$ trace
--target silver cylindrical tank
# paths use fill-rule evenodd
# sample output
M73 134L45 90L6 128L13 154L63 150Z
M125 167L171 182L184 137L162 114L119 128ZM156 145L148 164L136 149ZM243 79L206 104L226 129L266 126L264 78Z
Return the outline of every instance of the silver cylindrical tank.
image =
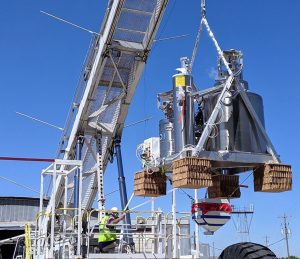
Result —
M225 92L225 97L222 108L219 113L219 121L222 120L222 122L219 126L219 131L218 133L215 129L215 134L219 134L219 146L221 150L230 150L232 143L230 131L231 133L233 130L233 125L231 117L232 117L233 110L232 99L232 94L229 92Z
M194 103L192 95L193 77L188 74L180 73L173 76L173 95L174 125L174 130L175 152L177 153L181 151L187 145L192 144L193 146L195 140L194 133Z
M228 92L228 98L226 98L223 107L220 111L215 125L211 126L213 129L209 140L206 149L213 151L226 150L247 152L264 153L266 152L266 142L259 136L258 131L253 121L240 96L239 95L231 99ZM247 92L247 95L255 111L264 127L264 120L263 101L261 96L251 92ZM205 110L203 111L204 116L204 121L207 121L213 110L219 96L219 93L203 97Z
M240 151L252 152L259 153L265 153L267 148L264 140L259 134L259 132L254 123L240 96L238 96L236 102L236 106L238 107L238 111L234 113L238 119L236 124L235 139L235 150ZM263 101L262 97L256 93L248 92L247 91L247 95L255 111L263 126L265 126L264 116Z
M208 126L212 128L209 140L207 144L207 149L212 151L225 150L233 150L234 146L234 138L233 131L234 133L233 114L233 104L230 92L225 93L226 98L224 100L222 107L219 111L215 124ZM214 108L219 97L219 93L215 93L204 97L203 99L204 103L204 113L203 115L205 123L208 120Z
M161 119L159 122L159 126L160 146L160 157L163 158L173 155L175 150L174 149L174 132L173 123L171 122L167 119Z
M248 97L261 122L263 126L264 127L265 127L264 110L263 104L263 100L261 96L258 94L251 92L247 92Z

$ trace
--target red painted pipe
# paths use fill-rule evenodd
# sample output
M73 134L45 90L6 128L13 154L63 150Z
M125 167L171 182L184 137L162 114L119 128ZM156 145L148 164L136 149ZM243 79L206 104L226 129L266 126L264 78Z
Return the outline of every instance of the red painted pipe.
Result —
M52 162L56 161L54 159L40 158L29 158L13 157L0 157L0 160L11 161L18 161L35 162Z

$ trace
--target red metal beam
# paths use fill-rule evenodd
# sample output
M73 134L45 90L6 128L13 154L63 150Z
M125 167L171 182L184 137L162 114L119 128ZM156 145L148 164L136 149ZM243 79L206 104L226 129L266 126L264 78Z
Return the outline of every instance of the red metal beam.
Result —
M17 161L34 162L52 162L56 161L54 159L42 158L32 158L16 157L0 157L0 160L11 161Z

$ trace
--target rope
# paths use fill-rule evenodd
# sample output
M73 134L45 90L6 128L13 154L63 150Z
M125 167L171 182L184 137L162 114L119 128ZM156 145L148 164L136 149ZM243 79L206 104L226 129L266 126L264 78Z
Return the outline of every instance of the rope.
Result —
M253 170L241 183L241 184L245 183L245 180L246 182L248 178L252 175L253 175L254 171L258 169L257 168ZM240 187L239 185L238 187L236 187L232 193L228 196L228 198L229 200Z
M187 196L190 200L195 201L195 199L185 191L181 188L177 188L180 190Z
M195 201L195 199L184 190L182 188L178 187L177 189L181 190L190 200ZM172 182L170 177L166 175L167 179L171 182Z
M203 22L207 30L209 35L213 42L216 48L217 52L219 56L222 60L230 76L234 75L233 74L232 70L231 70L227 61L225 57L224 56L223 52L220 47L210 27L206 18L203 18Z
M282 239L273 243L269 245L269 247L278 243L284 240L286 238L282 238Z
M197 34L197 35L194 47L192 54L190 65L190 73L192 73L192 70L195 60L198 49L201 36L202 32L203 24L203 20L201 19L199 27Z
M202 32L203 24L203 22L206 16L206 0L201 0L201 19L195 43L190 64L190 73L192 73L192 70L196 56L198 49L201 36Z

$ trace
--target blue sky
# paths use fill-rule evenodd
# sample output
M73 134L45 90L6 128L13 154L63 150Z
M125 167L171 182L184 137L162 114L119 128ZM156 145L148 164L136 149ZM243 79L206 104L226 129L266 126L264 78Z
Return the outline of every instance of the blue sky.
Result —
M86 52L91 38L90 34L61 23L41 14L39 10L44 10L98 32L107 1L99 0L81 1L36 1L30 0L20 1L1 1L0 16L0 86L1 90L0 101L1 135L0 156L55 157L60 135L58 130L38 124L15 114L15 110L32 115L63 127L70 106ZM251 90L262 95L264 101L266 129L283 162L293 165L293 192L273 194L254 193L251 176L246 182L250 188L242 190L242 198L232 203L243 206L252 203L256 208L250 232L251 241L264 243L264 236L269 235L271 244L281 239L279 216L285 212L290 216L289 220L292 233L290 241L291 253L299 256L300 228L298 198L300 194L299 166L298 149L300 142L297 135L299 124L299 85L300 79L299 66L300 54L298 50L300 43L299 29L300 19L300 2L296 0L283 1L277 0L234 0L228 1L209 0L207 4L208 20L222 48L227 49L235 48L244 51L244 77L248 82ZM156 93L171 89L171 78L179 64L179 57L191 55L200 17L200 0L171 0L165 15L157 38L185 34L191 35L179 40L159 42L154 45L128 114L127 122L134 122L150 115L154 118L147 123L123 130L123 159L129 194L133 188L133 173L139 169L140 165L135 156L135 148L143 139L158 135L158 120L163 116L156 108ZM200 90L210 86L214 83L209 73L216 67L216 55L213 45L204 33L194 68L194 78ZM39 189L39 171L48 164L0 162L0 175ZM212 237L201 236L201 241L210 243L215 242L216 247L222 248L239 240L231 221ZM0 195L6 196L10 195L23 196L36 195L0 179ZM108 191L118 189L116 165L110 165L105 176L105 187ZM179 210L189 210L189 199L179 191ZM284 242L280 242L271 247L280 256L286 256ZM157 205L171 210L170 198L162 198ZM107 202L109 206L118 203L118 194L114 193ZM144 198L135 198L133 205L142 202ZM244 173L241 178L247 177L248 173Z

